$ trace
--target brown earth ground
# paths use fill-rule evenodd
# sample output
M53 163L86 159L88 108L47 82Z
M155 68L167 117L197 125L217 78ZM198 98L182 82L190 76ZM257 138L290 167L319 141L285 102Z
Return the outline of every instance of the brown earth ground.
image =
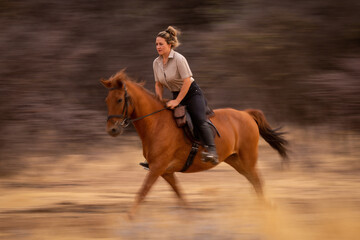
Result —
M25 160L30 166L19 174L0 180L0 239L9 240L31 239L71 240L94 239L204 239L285 240L343 239L350 240L360 239L360 209L359 138L350 134L340 135L345 137L339 138L313 130L303 131L293 129L288 136L292 144L291 149L292 164L288 170L280 170L280 157L261 139L259 150L259 165L265 184L266 197L273 207L261 205L249 183L229 166L223 163L210 171L192 174L177 174L182 188L190 205L189 209L181 208L169 186L161 178L156 184L141 207L135 219L131 221L127 219L126 212L130 207L146 173L137 163L143 160L141 146L137 137L126 135L111 140L114 144L132 138L132 146L109 147L105 150L94 149L85 155L76 155L29 157Z

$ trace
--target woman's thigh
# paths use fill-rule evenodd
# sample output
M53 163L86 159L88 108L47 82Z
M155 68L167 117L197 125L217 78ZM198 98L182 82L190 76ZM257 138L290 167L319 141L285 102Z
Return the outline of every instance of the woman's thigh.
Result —
M195 125L199 126L200 125L206 121L206 104L203 96L198 94L197 95L193 95L186 104L187 109Z

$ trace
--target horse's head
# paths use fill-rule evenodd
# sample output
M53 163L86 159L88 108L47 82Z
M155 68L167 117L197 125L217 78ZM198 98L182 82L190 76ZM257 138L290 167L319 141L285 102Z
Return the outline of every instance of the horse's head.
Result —
M131 100L127 90L126 83L128 78L125 72L125 68L107 80L102 79L101 82L109 91L108 95L105 100L107 105L108 110L107 129L108 134L114 137L122 133L124 129L129 123L133 108L130 102Z

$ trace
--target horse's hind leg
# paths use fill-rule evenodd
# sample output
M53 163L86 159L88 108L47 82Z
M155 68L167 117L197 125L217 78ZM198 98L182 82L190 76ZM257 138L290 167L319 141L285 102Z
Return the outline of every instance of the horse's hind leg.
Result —
M250 182L253 185L259 199L263 200L264 198L262 183L261 178L260 179L259 174L256 168L255 168L243 175L245 175L245 176Z
M169 184L172 188L180 200L182 205L185 206L187 205L187 203L183 197L183 196L178 186L178 182L174 174L175 173L166 173L161 176L169 183Z
M243 160L242 162L240 158L236 153L225 160L225 162L231 166L238 172L246 177L253 186L256 192L259 199L263 200L264 198L262 183L261 179L257 170L255 167L255 164L246 164L250 163ZM254 163L254 158L252 162L253 163Z

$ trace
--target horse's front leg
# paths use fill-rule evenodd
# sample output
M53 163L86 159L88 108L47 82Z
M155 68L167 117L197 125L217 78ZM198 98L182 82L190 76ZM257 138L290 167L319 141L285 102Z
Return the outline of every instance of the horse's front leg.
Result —
M134 216L137 210L139 205L145 198L147 194L160 175L162 174L164 170L162 169L158 169L155 167L151 166L151 168L146 177L140 190L137 195L136 199L133 205L128 214L128 215L131 220Z
M178 185L178 182L174 174L175 173L166 173L161 176L169 183L169 184L172 188L180 200L182 202L180 202L183 207L187 207L188 205L181 192Z

